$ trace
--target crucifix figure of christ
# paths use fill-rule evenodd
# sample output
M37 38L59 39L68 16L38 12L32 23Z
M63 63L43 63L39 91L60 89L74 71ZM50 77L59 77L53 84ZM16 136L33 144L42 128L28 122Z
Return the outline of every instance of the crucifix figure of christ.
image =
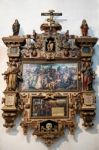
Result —
M52 24L56 22L53 20L54 15L55 16L62 16L62 13L57 13L53 10L49 10L48 12L42 13L41 12L41 16L49 16L51 17L46 20L50 23L50 29L51 31Z

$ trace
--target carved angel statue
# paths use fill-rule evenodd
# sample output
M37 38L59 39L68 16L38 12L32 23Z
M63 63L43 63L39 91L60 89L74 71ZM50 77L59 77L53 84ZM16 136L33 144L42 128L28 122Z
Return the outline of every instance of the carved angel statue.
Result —
M12 24L13 35L18 35L19 34L20 26L19 21L16 19L13 25Z
M80 29L81 28L82 37L83 36L88 36L88 30L89 28L86 20L84 18L82 22Z
M17 84L17 79L20 78L21 80L21 76L18 66L17 68L17 64L14 62L12 62L7 65L9 65L7 71L3 72L5 73L1 75L5 75L4 78L6 80L7 84L7 90L16 90Z

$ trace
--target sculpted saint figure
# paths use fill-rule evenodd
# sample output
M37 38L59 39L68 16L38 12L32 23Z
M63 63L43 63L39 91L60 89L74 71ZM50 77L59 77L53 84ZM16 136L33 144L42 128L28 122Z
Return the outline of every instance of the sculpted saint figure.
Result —
M13 25L12 24L13 35L18 35L19 34L20 26L19 21L16 19Z
M10 63L9 62L9 66L7 70L8 71L5 71L3 75L5 75L5 77L4 77L7 83L7 90L16 90L17 84L17 79L19 75L19 70L16 63L14 62Z
M48 52L53 51L54 51L54 42L50 40L49 41L47 45L47 51L50 51Z
M92 84L93 78L93 74L91 66L89 62L85 62L83 65L82 71L83 75L83 89L86 90L92 90Z
M82 21L81 28L80 26L81 30L82 36L88 36L88 30L89 28L86 20L85 19Z

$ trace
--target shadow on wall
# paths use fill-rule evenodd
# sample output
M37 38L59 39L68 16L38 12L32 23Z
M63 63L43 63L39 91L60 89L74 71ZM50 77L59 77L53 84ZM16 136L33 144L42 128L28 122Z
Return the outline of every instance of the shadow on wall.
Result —
M7 134L12 135L13 135L13 136L18 134L19 130L17 129L20 125L20 123L22 119L22 115L18 115L17 120L16 118L14 125L16 125L12 128L10 128L6 129Z
M89 26L89 31L88 32L89 36L95 37L94 31L91 26L90 28Z
M24 30L22 26L20 26L20 30L19 35L21 36L25 34Z
M96 76L94 82L93 83L93 87L95 91L96 95L96 116L94 122L95 120L95 123L92 131L90 128L88 131L93 134L99 134L99 128L98 130L97 125L99 125L99 112L98 114L99 110L99 93L98 95L99 91L99 69L98 71L99 65L99 45L96 45L94 48L94 52L95 52L92 59L93 65L92 64L93 70L94 71L95 71Z

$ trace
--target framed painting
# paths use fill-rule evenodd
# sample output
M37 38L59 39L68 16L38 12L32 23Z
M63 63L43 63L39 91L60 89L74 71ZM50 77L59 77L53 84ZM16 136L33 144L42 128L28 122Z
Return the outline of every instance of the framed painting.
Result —
M69 101L68 97L59 98L46 100L46 99L38 97L39 98L35 97L32 97L31 102L31 117L34 118L48 118L46 117L53 118L64 118L68 117L68 99Z
M23 80L22 87L22 91L30 91L39 90L43 90L47 91L50 90L61 91L59 90L66 91L70 91L72 90L77 91L78 89L78 63L41 63L43 64L36 63L38 64L30 63L23 63Z

